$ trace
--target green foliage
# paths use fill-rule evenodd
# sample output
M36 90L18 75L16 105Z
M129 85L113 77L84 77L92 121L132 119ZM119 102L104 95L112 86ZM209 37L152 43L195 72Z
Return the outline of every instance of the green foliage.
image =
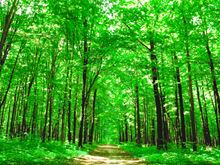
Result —
M22 141L18 139L8 140L2 140L1 138L0 143L0 147L1 145L0 152L0 164L58 164L68 164L74 157L87 154L88 152L96 147L95 145L85 145L83 149L78 149L75 145L53 141L46 143L42 143L38 141L40 140L28 140Z
M47 161L51 163L63 163L76 156L92 149L90 145L86 145L82 152L73 145L52 141L58 139L64 142L68 138L69 142L83 140L79 136L79 127L82 127L83 134L93 135L94 142L107 143L118 143L119 139L124 141L127 134L127 141L136 141L137 117L136 109L140 106L140 119L138 123L141 128L141 141L148 139L150 145L159 137L156 129L161 128L161 132L169 134L165 141L181 143L181 138L179 117L180 103L180 91L176 89L180 83L183 102L187 143L192 140L191 126L196 124L196 132L198 145L204 144L205 134L204 136L205 125L210 129L210 144L205 145L217 146L218 142L218 133L220 98L218 101L220 65L219 60L220 46L219 1L149 0L64 0L60 1L48 0L33 1L23 0L0 0L0 106L0 137L10 136L13 141L1 139L0 144L2 144L0 160L3 164L11 160L11 163L43 163ZM123 147L127 150L134 150L134 156L143 157L151 163L216 163L220 152L216 149L204 150L201 146L199 151L192 154L190 150L180 150L171 145L168 151L157 151L155 147L143 148L128 145ZM190 113L192 106L189 101L189 76L192 76L192 93L195 112ZM160 109L163 109L163 123L159 125L156 110L158 106L161 101ZM92 119L93 102L92 93L98 88L94 118ZM159 86L160 101L155 101L154 84ZM39 137L45 144L40 143L36 140L30 141L23 136ZM200 92L200 105L196 95L196 81ZM157 71L155 83L152 83L152 71ZM94 119L94 134L90 133L91 124ZM139 87L139 92L136 97L135 85ZM181 80L176 80L177 68ZM195 121L191 122L191 114L195 115ZM73 121L77 125L73 130ZM17 136L24 141L16 140ZM85 113L81 108L85 106ZM189 62L192 67L189 71ZM178 60L173 60L176 55ZM189 52L189 58L185 55ZM166 122L168 127L165 131ZM84 126L79 125L84 122ZM204 117L205 121L201 122Z
M135 157L142 158L140 159L145 159L148 164L177 164L181 165L188 164L196 164L200 165L200 164L204 165L215 164L220 164L220 150L217 148L212 148L210 147L206 148L202 146L198 146L198 151L194 152L193 153L191 149L185 149L177 148L176 145L172 144L169 145L169 149L167 150L159 150L154 146L147 146L138 147L137 145L131 143L125 144L120 145L121 148L130 153Z

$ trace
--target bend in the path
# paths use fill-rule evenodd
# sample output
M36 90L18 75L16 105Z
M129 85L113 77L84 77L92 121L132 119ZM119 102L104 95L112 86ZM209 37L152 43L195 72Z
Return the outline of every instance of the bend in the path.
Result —
M74 159L73 164L76 165L146 165L146 164L143 160L132 158L130 154L124 151L118 147L114 145L104 145L100 146L89 154L90 155L81 156Z

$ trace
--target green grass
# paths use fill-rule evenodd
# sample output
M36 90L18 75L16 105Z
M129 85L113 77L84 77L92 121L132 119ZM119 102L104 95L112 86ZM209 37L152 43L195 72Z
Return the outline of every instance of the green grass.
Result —
M0 139L0 164L29 164L27 165L36 164L52 164L54 165L63 164L61 165L70 163L73 158L80 155L84 155L88 153L88 151L89 151L95 148L97 146L86 145L81 149L76 149L78 148L74 145L66 143L62 143L54 141L50 142L42 143L38 140L29 140L21 141L17 139L18 140L4 140Z
M177 148L176 145L170 145L168 150L157 150L155 146L144 147L138 147L134 144L124 144L119 146L126 151L130 153L135 157L139 157L140 158L145 159L148 164L154 164L152 165L161 164L168 164L175 165L175 164L179 165L192 164L205 165L220 164L220 149L216 148L212 148L198 147L198 151L197 152L193 152L192 150L188 148L183 150L184 149Z

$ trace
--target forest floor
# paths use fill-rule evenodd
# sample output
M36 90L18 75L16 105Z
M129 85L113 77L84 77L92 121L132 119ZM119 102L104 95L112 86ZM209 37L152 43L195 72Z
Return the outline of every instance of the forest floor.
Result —
M74 159L75 160L71 163L74 165L115 165L146 165L146 164L143 160L134 158L127 152L124 151L118 147L114 145L101 145L87 155L80 156Z
M192 145L188 144L186 149L181 149L181 147L177 148L178 147L174 144L169 144L168 146L168 150L159 150L154 146L145 146L139 147L135 144L131 143L124 143L126 144L121 144L120 147L121 148L126 152L130 153L133 157L140 158L144 160L149 164L154 165L162 164L173 165L173 164L180 165L220 165L220 148L200 146L198 146L198 150L195 152L192 151L191 146Z
M149 164L153 165L166 164L173 164L184 165L188 164L201 165L220 165L220 148L214 147L210 147L198 146L198 151L192 152L191 146L192 145L188 144L186 149L177 148L175 144L168 144L168 150L157 150L156 146L144 146L139 147L133 143L126 143L118 145L84 145L83 148L79 148L75 145L65 142L63 143L55 141L51 141L46 143L41 143L40 139L30 139L22 140L18 138L12 140L10 139L4 139L0 138L0 165L8 165L6 164L15 165L21 164L24 165L40 164L55 165L121 165L144 165Z
M72 158L82 155L86 155L97 147L96 145L83 145L85 146L81 149L80 149L76 146L72 144L53 141L45 143L40 143L42 142L38 139L26 140L20 140L19 138L11 140L10 139L6 139L4 140L0 138L0 165L8 165L6 164L15 165L30 165L34 164L43 165L45 164L50 165L65 165L70 164L68 163L74 159Z

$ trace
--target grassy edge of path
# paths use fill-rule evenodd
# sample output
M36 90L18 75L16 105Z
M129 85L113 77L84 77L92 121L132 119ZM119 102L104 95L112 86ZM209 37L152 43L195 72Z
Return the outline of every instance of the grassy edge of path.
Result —
M34 164L51 164L55 165L62 164L62 165L67 164L75 157L88 154L89 151L93 150L98 146L94 145L85 145L82 149L78 149L75 144L63 143L55 141L54 141L43 143L40 142L39 139L33 140L28 140L22 141L19 139L14 140L10 140L4 139L6 140L0 140L0 164L29 164L27 165Z
M133 156L138 158L145 159L148 164L188 164L209 165L215 165L220 164L220 149L216 148L210 148L199 147L197 152L192 152L192 150L191 149L187 149L183 150L180 148L176 148L176 145L170 145L168 150L157 150L155 146L145 146L139 147L136 145L132 143L125 143L120 145L119 146L119 147L128 152Z

